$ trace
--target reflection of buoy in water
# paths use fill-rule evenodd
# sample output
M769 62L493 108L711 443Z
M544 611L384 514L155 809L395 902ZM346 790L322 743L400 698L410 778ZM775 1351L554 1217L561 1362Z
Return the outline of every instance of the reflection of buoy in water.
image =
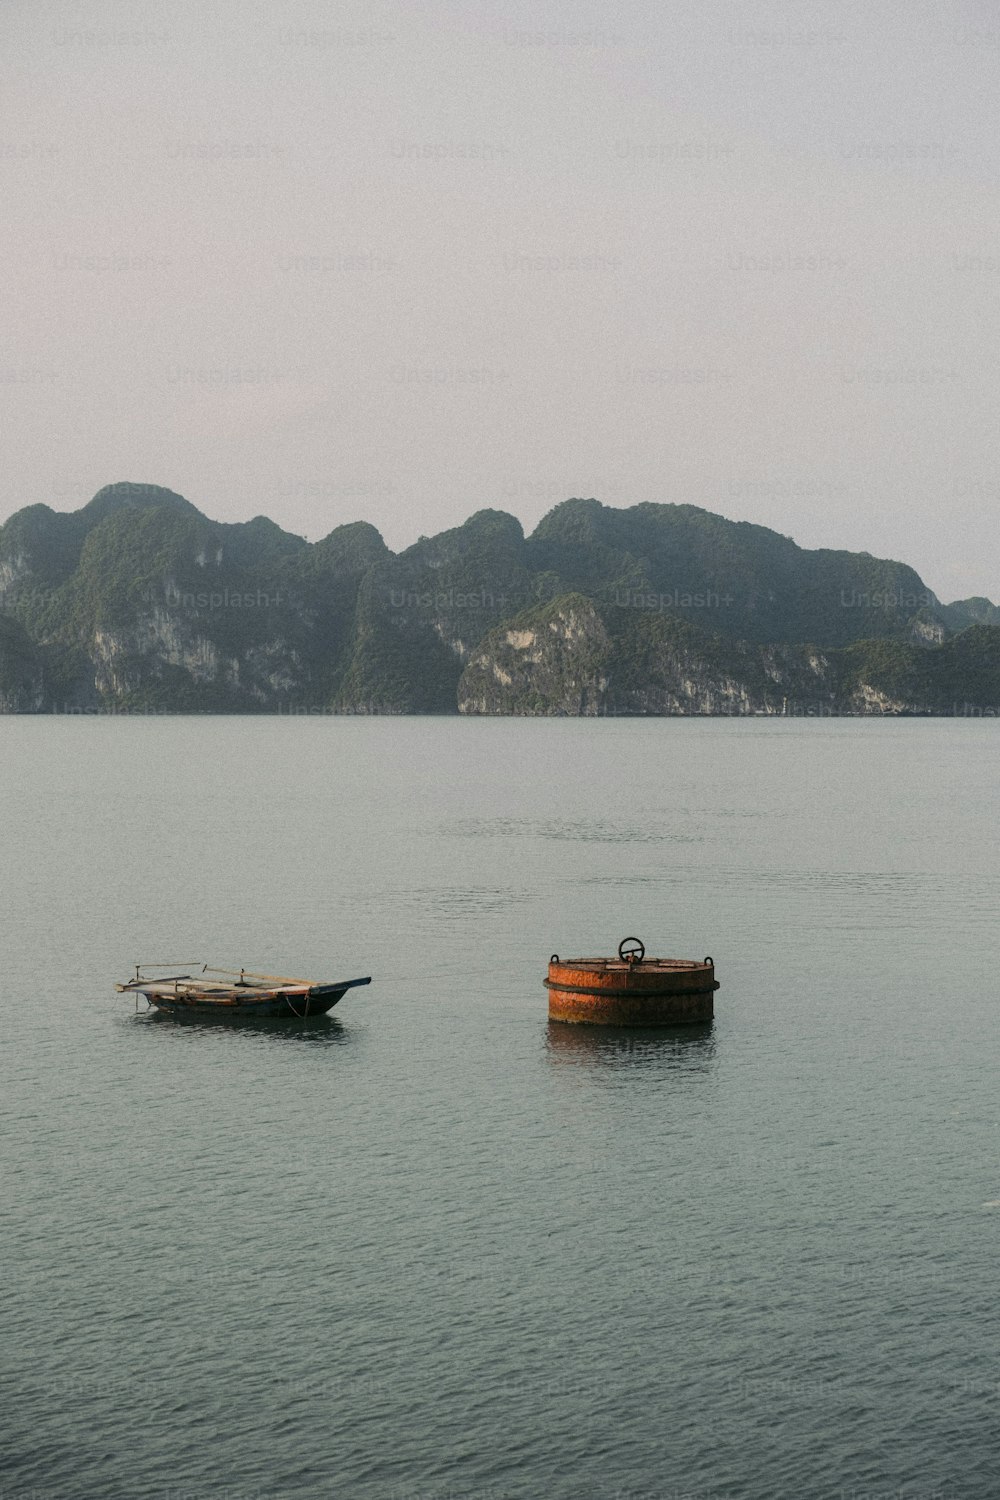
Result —
M646 959L644 945L636 938L625 938L619 946L617 959L601 958L562 959L552 954L545 983L549 993L549 1019L574 1023L640 1027L702 1023L713 1019L713 997L720 984L715 980L713 960Z

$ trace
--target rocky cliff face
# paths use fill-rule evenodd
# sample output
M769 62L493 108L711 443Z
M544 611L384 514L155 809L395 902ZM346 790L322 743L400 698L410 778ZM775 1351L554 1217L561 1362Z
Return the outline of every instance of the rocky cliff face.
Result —
M607 666L612 650L612 642L594 604L581 595L568 595L492 632L472 654L459 682L457 702L460 714L511 713L550 716L598 716L608 713L608 687Z
M158 607L139 617L130 629L96 628L90 650L96 691L102 700L124 704L146 701L151 694L183 685L193 694L202 693L206 706L258 708L274 706L301 688L306 674L299 654L288 640L278 637L248 645L231 654L198 628L198 623Z
M948 686L956 679L968 681L978 655L981 670L976 683L979 703L995 701L1000 716L1000 631L970 632L950 643L952 663L943 673L934 654L902 643L826 651L806 646L762 646L709 634L672 617L626 618L575 594L521 615L512 625L494 630L473 653L458 686L458 708L464 714L531 715L774 715L811 717L962 712Z
M738 642L720 651L719 643L673 620L647 621L622 633L613 611L602 611L581 595L569 595L521 616L512 627L494 630L473 654L458 685L458 708L464 714L580 715L590 716L782 713L793 696L806 697L832 706L827 660L793 648L754 648Z

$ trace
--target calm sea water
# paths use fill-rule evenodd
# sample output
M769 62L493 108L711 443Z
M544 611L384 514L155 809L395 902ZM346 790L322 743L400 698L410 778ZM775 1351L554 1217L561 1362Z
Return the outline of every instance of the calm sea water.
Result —
M1000 1253L998 726L966 721L73 720L0 719L0 822L3 1186L0 1496L27 1500L336 1497L364 1500L794 1497L991 1497L1000 1493L997 1267ZM549 954L608 953L633 932L656 954L715 958L721 986L711 1029L661 1035L549 1027L542 979ZM332 978L373 973L327 1020L239 1030L151 1020L111 988L137 960L198 960Z

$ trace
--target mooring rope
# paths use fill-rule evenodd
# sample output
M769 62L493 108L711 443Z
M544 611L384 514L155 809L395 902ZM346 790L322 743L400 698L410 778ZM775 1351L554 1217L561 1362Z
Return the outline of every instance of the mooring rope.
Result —
M296 1012L292 1003L292 997L286 993L285 998L292 1012L293 1016L300 1019L304 1019L308 1017L308 1002L309 996L307 991L304 997L305 1004L303 1013Z

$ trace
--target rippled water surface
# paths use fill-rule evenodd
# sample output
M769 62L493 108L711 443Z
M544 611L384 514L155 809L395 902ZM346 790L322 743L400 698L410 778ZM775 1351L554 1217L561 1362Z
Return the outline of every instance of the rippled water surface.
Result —
M193 720L0 719L2 1217L0 1493L6 1500L352 1497L394 1500L677 1497L977 1497L1000 1495L997 1272L1000 1255L998 727L990 722ZM609 952L630 932L664 955L714 958L721 983L712 1027L657 1035L548 1026L542 980L549 953ZM328 1019L238 1029L154 1020L112 989L138 960L210 961L330 979L373 973Z

